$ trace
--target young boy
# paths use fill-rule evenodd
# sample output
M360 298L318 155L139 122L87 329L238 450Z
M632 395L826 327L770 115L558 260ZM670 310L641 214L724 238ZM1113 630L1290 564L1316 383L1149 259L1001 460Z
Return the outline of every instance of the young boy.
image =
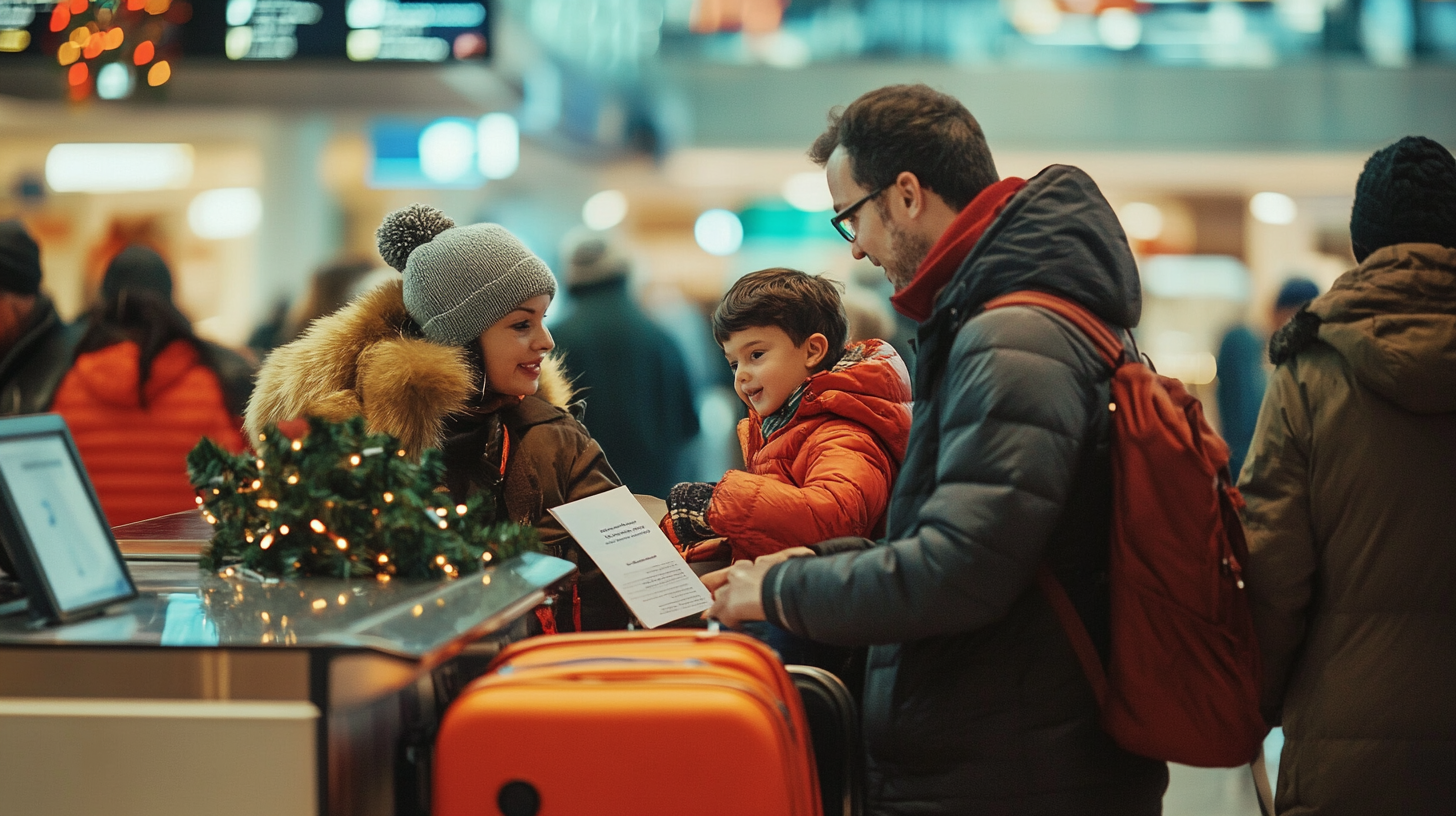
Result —
M873 339L846 345L846 317L837 288L828 280L789 269L771 268L748 274L728 291L713 315L713 333L735 375L735 391L749 408L749 416L737 426L746 469L729 471L718 483L680 483L670 491L662 528L690 561L724 558L745 559L842 536L879 537L883 532L891 485L904 455L910 424L910 385L904 362L887 342Z

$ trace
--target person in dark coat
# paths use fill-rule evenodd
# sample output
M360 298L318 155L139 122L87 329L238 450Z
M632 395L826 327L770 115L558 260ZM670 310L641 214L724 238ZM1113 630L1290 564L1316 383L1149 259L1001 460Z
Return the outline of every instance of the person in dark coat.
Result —
M665 498L673 485L684 479L681 457L699 430L692 384L681 352L673 338L649 319L634 301L629 290L630 259L613 237L599 231L571 235L562 256L566 262L565 282L573 305L567 317L552 326L559 353L586 403L585 421L623 481L633 492Z
M1358 265L1296 315L1271 341L1270 355L1276 364L1240 484L1249 546L1247 585L1264 667L1265 718L1285 729L1275 798L1278 813L1303 816L1456 814L1456 501L1456 159L1434 140L1408 137L1372 155L1359 179L1350 225Z
M40 413L48 409L59 385L70 367L82 330L61 320L50 298L40 291L42 272L38 245L19 220L0 221L0 416Z
M1166 764L1124 752L1099 728L1095 696L1051 607L1034 582L1044 564L1062 581L1099 648L1108 648L1107 558L1110 521L1109 371L1090 341L1072 325L1039 308L1010 307L982 313L983 304L999 295L1027 289L1049 292L1082 304L1121 334L1138 322L1141 305L1138 271L1115 215L1092 180L1078 168L1052 165L1030 180L999 179L978 123L957 100L924 86L893 86L869 92L835 116L810 153L826 169L839 225L855 255L881 266L898 291L891 303L918 323L914 414L907 454L891 499L885 542L838 538L807 549L740 563L705 580L717 589L711 614L729 624L762 618L810 640L844 646L870 645L862 713L868 764L868 811L875 814L1158 814L1167 781Z

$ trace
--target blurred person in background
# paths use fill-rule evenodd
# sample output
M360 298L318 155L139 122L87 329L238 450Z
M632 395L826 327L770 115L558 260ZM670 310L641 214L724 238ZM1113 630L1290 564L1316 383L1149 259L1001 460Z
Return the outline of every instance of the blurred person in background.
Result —
M884 305L884 299L875 293L852 283L845 287L841 297L847 320L847 338L850 343L873 339L888 341L888 337L895 332L895 325L889 309Z
M571 301L571 311L554 326L558 351L586 402L585 420L625 484L634 492L665 498L683 469L682 457L699 430L695 396L683 355L674 339L644 314L629 290L631 259L614 235L583 230L570 233L564 242L565 282Z
M1242 468L1254 430L1267 385L1266 356L1267 337L1287 323L1299 309L1319 295L1318 285L1308 279L1296 277L1285 281L1278 292L1270 314L1270 333L1257 333L1243 322L1227 331L1220 342L1216 364L1217 377L1216 396L1222 435L1230 449L1229 469L1235 481Z
M914 362L915 351L913 341L916 334L917 324L913 320L885 306L896 291L893 285L881 270L869 262L852 266L846 292L859 291L869 293L879 306L881 313L889 320L889 328L874 336L887 341L899 354L913 377L915 369Z
M293 341L318 317L334 313L355 296L358 283L377 269L377 263L364 258L347 257L334 260L318 268L312 276L307 290L291 305L279 304L267 320L257 327L248 341L248 347L261 356L274 348Z
M0 416L46 412L73 357L80 330L61 321L50 298L40 291L42 272L38 245L20 220L0 221Z
M1269 348L1274 370L1241 480L1250 557L1245 574L1263 658L1265 718L1285 731L1275 802L1281 814L1456 814L1456 570L1456 159L1431 139L1407 137L1371 156L1358 181L1349 230L1359 266L1341 277L1276 333Z
M165 261L151 249L133 245L121 251L107 266L98 301L79 323L85 328L73 363L57 391L51 409L65 418L111 526L115 526L193 508L195 494L187 477L185 456L205 435L233 453L245 449L240 420L251 388L252 367L237 354L200 339L172 301L173 281Z

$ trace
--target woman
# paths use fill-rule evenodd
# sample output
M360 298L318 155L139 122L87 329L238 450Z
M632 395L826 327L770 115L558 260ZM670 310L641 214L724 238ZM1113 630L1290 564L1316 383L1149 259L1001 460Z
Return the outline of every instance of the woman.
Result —
M50 409L66 419L109 522L114 526L193 508L195 495L186 475L186 455L204 435L235 453L245 448L239 416L246 399L251 367L237 355L196 338L189 322L172 303L172 278L164 260L151 249L131 245L111 260L102 284L101 299L86 317L87 328L78 346L77 357L58 390Z
M381 256L404 275L402 281L384 283L334 314L319 319L297 340L273 352L264 363L245 421L251 439L268 425L310 415L338 421L361 413L371 430L395 435L411 455L433 446L445 453L447 487L457 499L476 491L491 491L512 520L536 526L549 552L578 563L578 582L556 616L543 609L537 615L542 632L621 628L628 622L626 609L606 579L548 512L549 508L617 487L619 482L598 445L566 408L572 395L569 383L549 355L555 344L543 322L557 285L546 265L499 224L458 226L436 209L415 205L387 216L378 233Z

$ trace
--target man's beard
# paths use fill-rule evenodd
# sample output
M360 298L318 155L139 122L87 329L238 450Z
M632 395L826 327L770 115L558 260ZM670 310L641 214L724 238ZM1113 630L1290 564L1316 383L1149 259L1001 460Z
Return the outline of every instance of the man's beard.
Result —
M887 257L879 259L887 277L894 287L895 291L899 292L911 283L920 265L928 255L934 243L927 238L890 228L889 233L891 247Z

